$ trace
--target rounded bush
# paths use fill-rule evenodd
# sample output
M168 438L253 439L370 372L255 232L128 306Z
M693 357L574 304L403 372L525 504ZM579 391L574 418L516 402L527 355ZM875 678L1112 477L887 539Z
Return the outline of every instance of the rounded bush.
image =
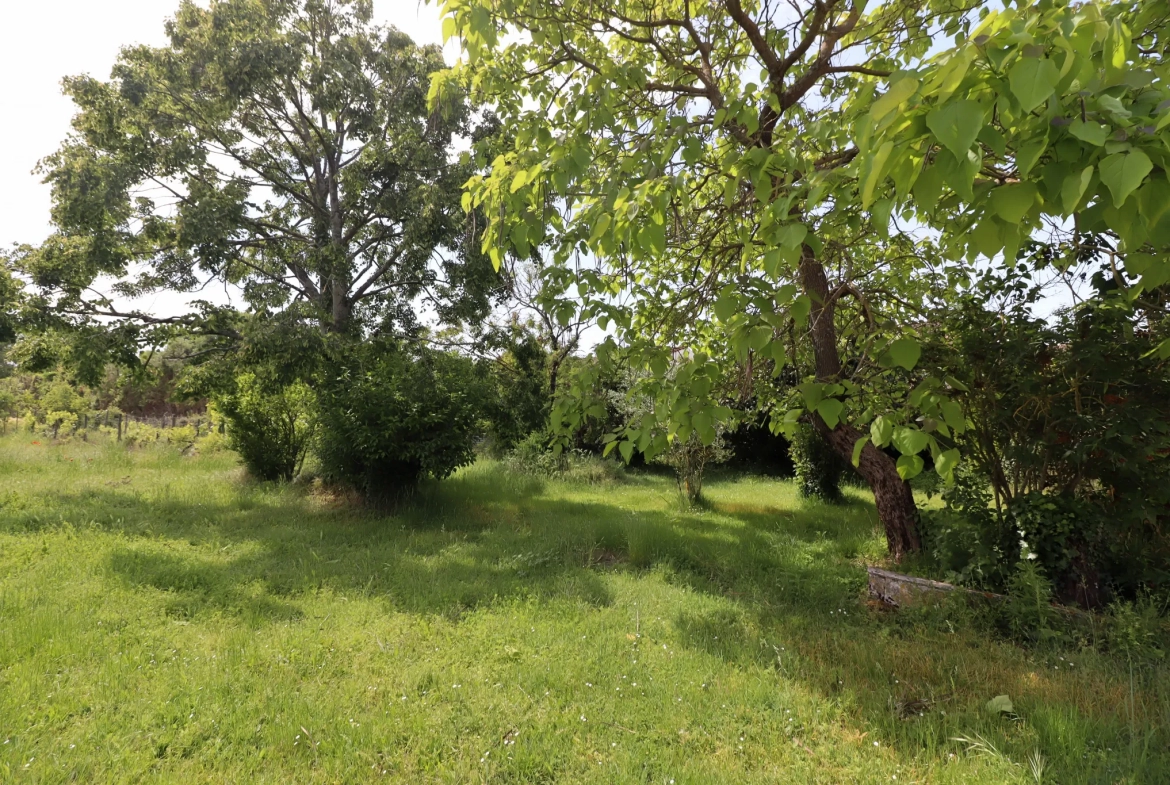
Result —
M306 384L299 382L281 387L265 384L252 372L237 376L232 392L219 395L214 404L227 422L227 435L230 445L240 456L249 473L257 479L268 481L292 481L299 473L312 439L315 426L313 392Z
M474 446L481 432L481 420L488 391L484 378L470 358L424 349L406 349L374 343L354 348L331 365L319 388L320 435L317 452L325 478L348 483L373 496L392 496L411 491L423 477L441 479L474 460Z

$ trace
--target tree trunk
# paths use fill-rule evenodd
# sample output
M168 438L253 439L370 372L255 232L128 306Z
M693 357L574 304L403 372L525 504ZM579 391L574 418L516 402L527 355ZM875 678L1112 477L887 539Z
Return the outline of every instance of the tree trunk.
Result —
M871 443L867 443L861 453L858 469L869 485L874 495L877 512L885 530L889 553L895 561L899 561L908 553L920 550L921 546L917 530L918 514L910 487L897 473L894 460ZM827 384L840 380L841 370L834 319L834 308L825 271L807 244L802 250L799 275L803 291L812 301L809 319L809 330L813 345L816 379ZM811 418L815 427L839 455L851 463L854 446L862 434L842 422L832 429L815 413Z

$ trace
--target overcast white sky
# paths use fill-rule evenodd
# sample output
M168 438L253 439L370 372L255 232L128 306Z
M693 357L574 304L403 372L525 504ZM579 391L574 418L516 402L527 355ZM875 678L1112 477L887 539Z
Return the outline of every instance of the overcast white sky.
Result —
M134 44L165 45L164 22L179 7L176 0L0 0L0 30L6 31L0 57L0 185L0 245L41 242L49 233L50 190L32 171L39 160L55 151L70 129L73 106L60 92L60 81L65 76L85 73L107 79L121 47ZM375 14L380 22L393 24L421 43L441 43L441 28L437 6L414 0L374 0Z

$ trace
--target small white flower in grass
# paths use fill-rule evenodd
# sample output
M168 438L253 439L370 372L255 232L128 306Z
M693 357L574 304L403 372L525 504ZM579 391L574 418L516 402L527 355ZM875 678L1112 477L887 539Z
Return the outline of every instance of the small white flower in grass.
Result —
M876 747L880 746L880 742L878 741L874 741L872 745Z
M585 722L587 721L585 715L581 715L580 717L580 721Z

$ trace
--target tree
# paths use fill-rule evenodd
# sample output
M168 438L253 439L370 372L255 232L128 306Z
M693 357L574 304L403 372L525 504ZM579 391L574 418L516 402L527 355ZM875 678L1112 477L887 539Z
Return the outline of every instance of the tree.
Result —
M1170 279L1170 76L1170 10L1162 3L1043 1L984 11L981 22L967 37L916 67L891 76L887 93L857 125L859 170L864 178L863 203L939 227L943 252L952 259L1018 259L1035 237L1044 240L1045 257L1028 253L1021 261L1065 270L1088 261L1104 267L1116 290L1150 329L1167 316L1165 286ZM1169 338L1160 345L1162 357L1170 357Z
M918 549L914 499L904 479L923 469L922 450L931 449L939 472L948 473L958 458L946 437L963 423L940 380L912 376L919 348L902 330L915 310L930 251L905 236L886 241L890 214L860 209L869 184L859 178L852 127L857 117L894 100L876 92L879 82L926 54L935 35L962 35L970 23L967 5L946 0L880 3L823 0L790 4L712 0L564 2L557 0L447 0L444 30L461 38L466 62L433 83L431 99L440 103L456 85L470 85L477 99L493 103L515 145L469 182L465 207L482 209L488 219L483 246L498 265L510 248L523 256L538 243L551 246L555 260L565 270L576 254L594 260L570 280L587 313L615 326L618 338L599 347L600 360L616 353L654 373L638 393L656 400L655 412L627 427L610 443L628 458L635 449L654 454L696 431L706 444L733 412L711 394L731 371L779 373L786 364L807 358L798 396L773 411L773 427L793 430L802 416L817 428L840 456L853 461L873 489L892 557ZM570 427L598 405L571 396L560 410ZM866 429L904 453L897 462L876 446Z
M11 343L17 336L17 320L21 304L22 286L20 280L13 275L8 257L0 254L0 346ZM0 355L0 363L6 362L6 358Z
M453 93L432 111L426 105L428 74L444 65L439 48L415 46L405 34L371 24L371 0L213 0L207 8L186 0L167 24L168 46L124 48L108 82L84 76L65 79L65 90L78 106L73 135L41 167L53 190L55 232L41 247L23 249L19 263L44 293L43 303L66 328L118 322L123 342L161 345L179 331L220 337L229 347L257 328L310 328L357 338L370 329L405 335L418 328L414 304L428 298L441 317L460 318L482 311L497 276L468 242L467 219L459 209L459 189L469 170L451 151L453 136L470 132L470 116L463 97ZM120 309L93 288L103 276L114 279L113 294L130 297L170 290L194 295L212 285L238 287L251 319L199 300L189 313L165 316Z

